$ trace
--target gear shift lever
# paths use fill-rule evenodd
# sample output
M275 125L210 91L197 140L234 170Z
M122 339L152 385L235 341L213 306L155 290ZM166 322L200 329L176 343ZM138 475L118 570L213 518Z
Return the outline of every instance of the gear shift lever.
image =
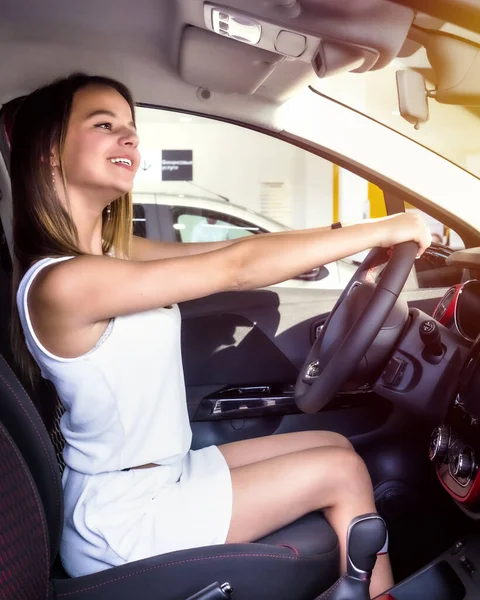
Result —
M370 600L369 588L371 575L376 562L377 554L387 550L388 535L385 523L377 513L369 513L357 517L351 521L347 534L347 572L328 590L323 594L319 596L317 600Z
M440 329L434 319L430 319L422 322L419 329L419 334L424 347L422 354L425 360L434 364L438 363L443 356L444 350L441 339Z
M376 562L377 554L386 546L387 540L387 531L385 523L381 517L376 513L372 513L359 516L351 521L347 534L347 575L363 580L370 580L372 572Z

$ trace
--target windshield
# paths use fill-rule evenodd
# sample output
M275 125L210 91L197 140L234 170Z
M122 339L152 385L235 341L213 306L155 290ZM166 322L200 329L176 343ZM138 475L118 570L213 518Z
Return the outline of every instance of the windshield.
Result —
M416 129L401 116L398 107L396 76L398 70L412 69L422 73L426 77L427 89L433 89L435 76L428 62L425 49L421 48L410 57L396 59L384 69L362 74L348 73L318 80L313 86L315 90L356 110L395 130L439 154L480 178L480 107L467 107L441 104L433 99L429 99L429 120ZM459 36L466 37L475 42L480 44L480 37L453 26L443 26L442 30Z

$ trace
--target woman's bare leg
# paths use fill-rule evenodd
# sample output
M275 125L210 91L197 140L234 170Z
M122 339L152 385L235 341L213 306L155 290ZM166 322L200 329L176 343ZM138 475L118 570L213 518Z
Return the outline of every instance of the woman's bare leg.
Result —
M231 469L290 453L308 449L329 446L335 446L353 449L352 445L347 438L340 434L329 431L303 431L293 433L281 434L243 440L226 444L219 447Z
M364 463L342 436L330 437L328 432L306 432L314 435L289 434L239 442L220 447L231 469L233 492L233 512L227 543L254 541L315 510L323 509L326 517L338 535L341 553L341 570L346 571L346 534L350 521L358 515L376 511L370 478ZM370 588L372 596L379 594L393 585L389 561L386 555L379 558L373 574ZM328 440L331 444L335 438L337 445L321 444ZM317 442L316 446L308 447L312 442ZM255 511L251 510L254 502Z

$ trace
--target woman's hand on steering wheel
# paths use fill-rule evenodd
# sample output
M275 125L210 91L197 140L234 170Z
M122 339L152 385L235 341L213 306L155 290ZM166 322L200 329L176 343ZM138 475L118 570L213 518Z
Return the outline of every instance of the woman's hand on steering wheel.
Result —
M389 248L403 242L412 241L416 242L419 248L417 256L421 256L426 249L432 244L432 237L428 227L420 214L416 212L405 212L385 217L370 220L377 225L376 240L372 246L377 246Z

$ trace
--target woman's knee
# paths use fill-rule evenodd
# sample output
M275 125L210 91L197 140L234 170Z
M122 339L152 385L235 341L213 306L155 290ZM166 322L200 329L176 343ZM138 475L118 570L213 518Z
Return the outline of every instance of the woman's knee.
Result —
M352 489L361 487L366 485L370 486L370 477L363 459L357 454L353 447L340 446L330 446L326 448L316 448L318 464L321 462L327 467L327 472L332 485L340 489Z
M308 432L314 439L317 442L313 445L320 447L325 446L333 446L350 450L353 450L353 446L346 436L343 435L336 432L330 431L317 431L313 430Z
M341 434L335 432L331 432L331 434L333 438L333 445L349 450L354 452L354 448L352 444L348 439L348 438Z
M334 476L340 488L346 490L350 489L353 490L365 487L370 490L371 484L369 473L363 460L355 451L352 447L337 447L332 451L331 462L332 470L335 474Z
M371 481L364 462L360 456L350 447L332 446L314 448L305 452L302 468L302 479L308 502L321 502L321 506L317 505L313 508L321 508L363 497L372 493Z

